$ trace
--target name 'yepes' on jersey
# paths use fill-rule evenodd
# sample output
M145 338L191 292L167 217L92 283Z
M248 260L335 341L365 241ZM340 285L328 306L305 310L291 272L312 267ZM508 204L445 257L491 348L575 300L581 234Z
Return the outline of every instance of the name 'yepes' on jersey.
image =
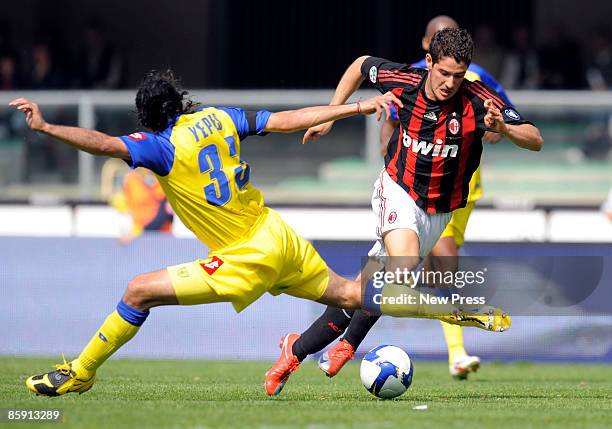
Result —
M271 112L266 111L248 112L238 108L225 108L205 107L195 112L176 116L164 132L154 133L139 132L121 137L130 152L133 167L146 167L155 173L175 213L190 230L213 250L230 245L241 239L251 229L262 213L264 202L262 193L250 185L250 166L240 158L240 144L250 135L262 135Z

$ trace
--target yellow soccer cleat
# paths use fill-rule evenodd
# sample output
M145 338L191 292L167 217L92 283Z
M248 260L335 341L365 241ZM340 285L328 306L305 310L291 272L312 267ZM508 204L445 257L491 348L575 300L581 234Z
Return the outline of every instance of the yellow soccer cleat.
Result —
M439 317L440 320L452 324L463 326L474 327L489 331L498 332L503 332L508 330L511 325L511 317L499 308L488 306L472 308L459 308L451 314Z
M31 376L25 382L27 388L34 393L38 395L50 396L59 396L67 393L76 392L80 394L86 392L93 386L95 379L95 374L87 379L81 379L72 368L72 363L67 363L64 357L64 363L55 365L56 370L44 374Z

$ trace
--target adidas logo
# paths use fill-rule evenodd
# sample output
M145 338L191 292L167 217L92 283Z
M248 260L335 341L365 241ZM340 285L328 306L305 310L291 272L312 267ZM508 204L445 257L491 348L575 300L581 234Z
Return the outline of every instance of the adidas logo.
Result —
M433 121L437 121L437 117L435 113L435 112L430 111L430 112L425 113L423 117L424 117L424 119L432 120Z

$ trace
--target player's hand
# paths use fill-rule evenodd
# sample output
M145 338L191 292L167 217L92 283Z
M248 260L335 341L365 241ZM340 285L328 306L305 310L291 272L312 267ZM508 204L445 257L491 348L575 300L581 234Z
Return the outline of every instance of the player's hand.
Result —
M43 131L47 124L42 115L37 104L31 101L24 98L19 98L10 102L8 106L14 107L23 112L25 115L26 122L29 128L35 131Z
M507 126L504 121L501 113L499 109L495 107L491 99L487 99L484 103L484 107L488 110L484 118L485 126L490 129L499 133L501 137L506 134L507 130Z
M321 137L329 133L335 121L331 121L314 127L309 128L304 135L302 143L304 144L310 141L316 141Z
M402 108L403 104L400 99L395 96L392 92L388 92L383 94L364 101L360 103L360 109L363 114L371 114L376 112L377 120L380 120L384 111L386 115L386 119L391 119L390 103L393 103L400 108Z
M483 138L484 141L490 144L495 144L499 142L502 138L501 134L494 132L488 131L484 133Z

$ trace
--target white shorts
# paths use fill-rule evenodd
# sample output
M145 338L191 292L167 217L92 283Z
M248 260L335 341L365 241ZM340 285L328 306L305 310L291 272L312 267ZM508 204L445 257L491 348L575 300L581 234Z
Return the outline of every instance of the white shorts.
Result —
M385 247L382 238L386 232L397 229L409 229L415 231L419 240L419 255L422 259L429 254L451 219L452 213L446 213L428 214L417 205L407 192L391 179L387 172L383 169L379 177L374 184L374 190L372 198L372 207L377 219L376 233L379 238L370 252L370 256L384 256Z

